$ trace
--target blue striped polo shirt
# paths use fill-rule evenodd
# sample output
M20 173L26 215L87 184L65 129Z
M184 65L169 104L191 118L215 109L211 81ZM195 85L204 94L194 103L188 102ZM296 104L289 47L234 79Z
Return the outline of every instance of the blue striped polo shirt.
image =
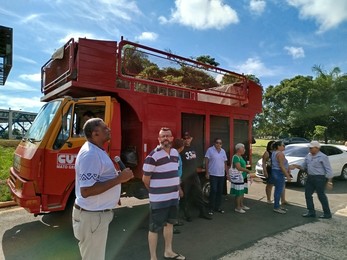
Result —
M144 162L143 169L145 176L150 176L149 195L150 205L152 209L157 209L164 208L172 206L177 206L179 199L179 184L178 165L179 155L176 149L170 148L170 155L164 150L159 146L151 152L146 158Z

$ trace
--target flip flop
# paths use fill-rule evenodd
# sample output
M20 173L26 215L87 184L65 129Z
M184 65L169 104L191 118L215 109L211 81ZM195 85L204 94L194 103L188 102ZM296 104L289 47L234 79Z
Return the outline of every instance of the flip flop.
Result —
M183 255L179 254L174 255L176 256L168 257L164 256L164 259L172 259L181 260L185 260L186 259Z

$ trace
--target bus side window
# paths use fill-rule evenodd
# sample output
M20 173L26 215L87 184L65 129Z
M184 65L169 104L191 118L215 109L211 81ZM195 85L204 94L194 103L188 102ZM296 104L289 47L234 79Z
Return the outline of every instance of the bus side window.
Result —
M74 110L73 127L73 137L84 137L83 128L84 125L87 120L91 118L100 117L99 114L103 117L100 118L103 118L104 116L105 107L103 106L82 105L76 105Z
M53 149L57 150L61 148L69 138L71 130L72 108L70 107L69 111L62 117L61 126L60 130L53 145Z

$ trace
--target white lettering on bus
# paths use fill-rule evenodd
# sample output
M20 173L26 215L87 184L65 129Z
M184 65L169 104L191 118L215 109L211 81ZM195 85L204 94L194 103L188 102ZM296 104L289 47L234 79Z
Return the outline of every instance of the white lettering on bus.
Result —
M60 169L74 169L75 162L77 155L78 154L58 154L57 157L57 168Z

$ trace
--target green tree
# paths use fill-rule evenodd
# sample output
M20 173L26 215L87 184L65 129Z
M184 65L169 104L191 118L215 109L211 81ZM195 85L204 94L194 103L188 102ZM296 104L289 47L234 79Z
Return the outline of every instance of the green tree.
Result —
M240 78L238 77L235 76L237 75L230 74L227 74L223 75L223 77L220 83L222 85L233 84L240 81Z
M325 72L320 66L314 66L312 70L316 72L316 78L298 75L293 78L281 81L279 85L266 88L263 97L263 111L256 119L256 129L265 135L272 136L300 136L310 138L314 136L315 126L319 125L327 128L326 132L331 139L347 139L346 133L347 125L347 75L342 73L338 67L329 72Z
M313 138L316 140L322 140L325 136L326 131L327 127L318 125L316 125L315 128Z
M202 55L198 57L197 56L196 61L198 61L202 63L208 64L212 66L219 66L220 64L216 61L214 60L216 59L208 55Z

